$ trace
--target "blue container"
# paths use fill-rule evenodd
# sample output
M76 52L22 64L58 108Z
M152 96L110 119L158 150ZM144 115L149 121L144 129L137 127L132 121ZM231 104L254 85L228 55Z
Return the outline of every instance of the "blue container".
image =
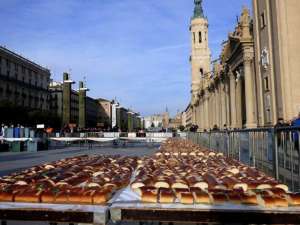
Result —
M13 130L13 137L16 138L20 138L20 128L19 127L15 127Z

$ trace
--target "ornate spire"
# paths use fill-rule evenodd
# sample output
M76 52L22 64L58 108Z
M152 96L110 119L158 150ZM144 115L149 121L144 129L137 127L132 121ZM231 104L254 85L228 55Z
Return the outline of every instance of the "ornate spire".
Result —
M195 7L194 10L194 14L193 18L204 18L204 15L202 5L202 0L194 0Z
M240 20L241 20L240 22L242 30L242 37L245 38L251 38L250 29L250 13L248 8L246 7L244 7L243 10Z

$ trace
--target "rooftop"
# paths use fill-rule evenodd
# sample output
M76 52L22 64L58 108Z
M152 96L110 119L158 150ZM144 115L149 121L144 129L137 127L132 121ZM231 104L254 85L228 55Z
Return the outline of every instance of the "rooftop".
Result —
M46 71L44 72L50 73L50 70L46 68L41 66L34 62L16 53L10 50L3 46L0 46L0 51L2 51L10 55L12 55L17 58L27 63L32 65L32 66L36 67L41 70Z

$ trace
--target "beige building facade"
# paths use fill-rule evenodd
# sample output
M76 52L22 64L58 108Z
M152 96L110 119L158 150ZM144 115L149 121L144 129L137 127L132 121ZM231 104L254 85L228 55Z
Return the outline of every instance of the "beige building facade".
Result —
M224 42L222 51L219 62L215 63L213 70L213 77L210 81L208 89L212 94L216 96L216 110L213 111L212 115L213 119L210 127L217 127L221 129L230 127L231 128L257 128L257 97L256 92L257 88L256 84L255 69L254 46L252 24L249 10L244 8L234 31L228 34L228 40Z
M178 112L175 116L174 118L170 118L169 121L168 129L177 130L181 128L182 125L183 127L182 120L182 112Z
M48 88L50 81L50 70L39 65L27 59L20 55L15 53L4 47L0 46L0 104L5 101L11 103L15 106L25 108L29 110L50 111L49 100L49 95Z
M198 125L200 130L216 128L251 128L272 126L277 123L278 118L282 118L287 121L292 120L300 111L300 44L297 40L300 34L299 26L300 22L300 1L294 0L253 0L253 20L248 9L244 8L233 32L229 33L228 40L223 43L223 48L219 59L207 75L195 76L197 65L203 61L195 59L198 63L193 63L193 57L191 57L192 65L192 95L191 106L193 114L192 124ZM192 42L192 49L196 48ZM205 58L208 55L202 52Z
M292 120L300 111L300 44L299 40L300 34L300 0L253 0L253 8L254 16L253 21L254 25L256 69L258 89L258 104L259 126L275 124L278 118L282 118L287 121Z
M234 31L228 34L228 40L224 42L222 52L219 61L215 62L209 75L204 77L205 81L205 85L200 89L200 102L206 102L199 111L205 113L199 114L201 126L198 125L200 130L208 130L214 128L224 129L231 128L253 128L257 127L257 116L256 93L254 48L253 33L249 10L244 8Z
M90 97L85 94L83 95L84 101L80 103L80 91L85 91L89 90L81 83L78 90L74 90L72 87L73 81L72 82L68 73L64 73L63 82L58 82L52 81L49 86L50 96L50 107L51 111L57 115L62 121L62 126L69 124L74 124L81 128L93 128L97 126L98 120L98 116L100 109L100 105L98 104L98 100ZM84 121L80 127L80 116ZM68 84L67 88L63 85Z
M190 130L189 129L192 125L192 112L191 105L190 103L182 113L182 124L185 128L186 130Z
M98 113L98 126L103 127L111 127L111 123L112 109L112 101L106 99L101 98L97 99L100 109Z

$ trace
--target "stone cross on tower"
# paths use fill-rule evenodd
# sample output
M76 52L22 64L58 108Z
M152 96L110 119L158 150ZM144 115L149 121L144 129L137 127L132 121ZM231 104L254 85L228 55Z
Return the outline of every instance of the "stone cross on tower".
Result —
M204 15L202 5L202 0L194 0L195 7L194 11L194 15L193 18L204 18Z

